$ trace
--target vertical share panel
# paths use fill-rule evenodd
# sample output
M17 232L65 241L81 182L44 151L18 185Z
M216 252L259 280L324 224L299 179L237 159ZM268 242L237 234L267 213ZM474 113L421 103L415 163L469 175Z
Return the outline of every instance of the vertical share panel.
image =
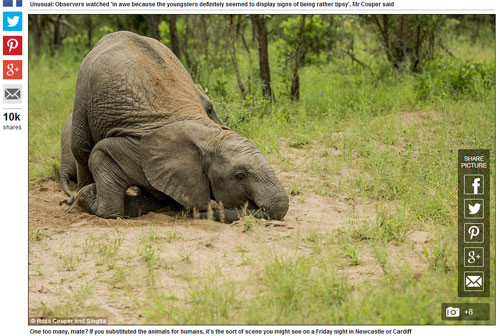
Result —
M458 153L458 297L488 297L490 293L490 225L489 217L490 213L490 162L489 149L460 149Z

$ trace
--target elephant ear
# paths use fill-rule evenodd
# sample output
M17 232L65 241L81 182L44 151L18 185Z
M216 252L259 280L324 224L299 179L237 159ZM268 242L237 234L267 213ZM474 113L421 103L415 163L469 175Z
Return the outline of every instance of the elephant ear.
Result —
M206 210L210 201L210 191L209 182L203 170L201 143L217 133L218 129L206 126L200 121L187 120L175 122L162 127L143 137L140 146L140 155L142 167L146 177L153 187L169 196L188 209Z

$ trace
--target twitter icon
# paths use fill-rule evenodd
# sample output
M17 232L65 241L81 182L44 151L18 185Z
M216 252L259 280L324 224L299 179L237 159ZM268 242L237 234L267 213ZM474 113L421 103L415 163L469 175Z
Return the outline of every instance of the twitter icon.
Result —
M482 199L465 199L464 202L464 214L466 219L482 219L484 216L484 200Z
M3 12L3 31L22 31L22 12Z
M473 205L470 204L468 205L469 209L469 214L474 215L478 213L481 208L481 204L480 203L476 203Z

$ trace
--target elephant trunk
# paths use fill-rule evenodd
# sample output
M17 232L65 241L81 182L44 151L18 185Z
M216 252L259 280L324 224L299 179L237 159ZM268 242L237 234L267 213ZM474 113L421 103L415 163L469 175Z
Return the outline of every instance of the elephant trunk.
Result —
M271 205L267 211L268 215L269 215L270 219L280 220L283 219L287 212L289 207L289 201L288 197L285 192L283 194L278 196Z
M271 197L267 193L267 202L256 202L258 207L264 210L264 212L269 219L277 220L281 220L286 214L288 210L289 206L289 200L286 192L283 190L275 194Z
M289 200L285 191L276 193L274 197L268 198L270 201L262 203L263 202L258 202L248 209L236 208L225 208L223 212L218 209L212 209L211 215L213 216L209 217L209 212L205 211L199 213L201 219L214 219L230 223L235 221L245 216L252 215L258 218L277 220L281 220L287 213L289 206Z

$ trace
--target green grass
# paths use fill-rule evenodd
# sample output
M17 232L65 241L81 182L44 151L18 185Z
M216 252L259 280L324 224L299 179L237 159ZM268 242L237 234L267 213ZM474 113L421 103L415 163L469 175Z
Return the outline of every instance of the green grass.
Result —
M30 62L30 72L29 119L30 123L29 132L29 163L31 180L46 177L58 178L60 149L60 134L67 116L72 112L74 92L76 84L78 61L68 62L64 54L56 58L43 57Z
M63 268L67 271L75 271L78 266L80 262L80 260L79 256L72 254L68 254L66 255L62 255L60 256L64 264Z
M38 228L33 230L32 230L30 234L30 239L34 240L39 241L49 236L48 235L42 228Z
M288 188L291 197L307 198L307 193L314 193L335 199L340 196L350 201L367 200L378 205L372 219L359 219L353 216L348 226L325 236L313 230L305 232L300 241L310 248L287 257L267 253L268 258L248 259L246 246L240 249L242 265L251 268L251 284L236 282L217 274L209 275L204 279L189 280L185 296L158 285L158 268L161 262L156 245L161 238L170 243L182 240L182 235L172 228L163 238L156 231L144 232L137 256L145 266L145 285L150 291L149 299L141 305L147 323L229 324L234 323L279 324L388 324L440 324L440 303L445 302L466 302L456 297L456 201L456 172L457 150L461 148L489 148L491 152L491 180L495 182L495 104L494 87L488 87L474 75L462 92L451 91L457 84L451 67L447 76L427 70L421 77L389 71L382 66L374 69L375 75L351 68L350 60L341 58L326 65L312 65L301 69L301 101L291 104L285 95L277 95L275 103L271 105L256 94L243 103L239 97L232 71L218 70L228 90L225 97L217 96L212 86L209 93L222 120L255 143L279 170L296 174ZM60 130L71 110L79 61L83 56L66 52L53 58L45 57L30 61L30 127L29 131L30 179L57 178ZM117 289L122 287L129 272L124 265L116 266L116 252L122 243L119 232L92 245L88 243L83 248L85 254L95 251L99 260L113 270L111 282ZM417 272L391 262L390 247L410 246L407 235L416 230L428 231L431 237L421 254L422 270ZM465 60L467 55L475 55L472 61L491 64L494 60L494 45L457 41L452 44L458 57ZM383 275L370 281L353 282L340 271L345 268L362 266L367 252L372 254ZM243 228L250 238L259 235L254 217L244 217ZM180 250L176 257L186 266L193 263L191 250ZM53 315L76 312L75 306L60 306L48 311ZM63 263L68 271L77 268L78 260L68 255ZM35 230L30 233L33 240L45 239L44 232ZM495 223L495 198L492 194L490 223ZM289 153L304 159L300 167ZM439 87L432 86L428 78L439 79ZM492 297L481 302L494 302L496 288L492 288ZM494 247L492 253L492 271L495 265ZM276 83L280 81L279 73L273 73Z
M182 239L183 237L182 233L178 232L176 228L174 228L172 229L167 231L166 234L166 241L170 243L176 240Z
M122 243L123 239L123 235L119 228L115 227L113 234L106 234L101 241L94 243L96 254L96 265L100 266L101 265L105 264L109 270L114 268L118 260L118 251ZM84 243L84 250L86 250L88 246L89 242L87 239Z
M141 239L141 245L138 252L140 259L146 264L147 268L145 278L147 286L154 286L157 280L156 276L155 271L159 266L160 258L156 244L160 238L159 233L154 229L147 232L143 231Z
M81 287L73 289L71 296L66 303L58 305L50 305L42 303L40 310L42 314L41 316L47 316L57 318L64 318L73 317L78 318L92 316L108 316L109 311L92 302L88 302L94 291L94 289L91 284L85 283Z

